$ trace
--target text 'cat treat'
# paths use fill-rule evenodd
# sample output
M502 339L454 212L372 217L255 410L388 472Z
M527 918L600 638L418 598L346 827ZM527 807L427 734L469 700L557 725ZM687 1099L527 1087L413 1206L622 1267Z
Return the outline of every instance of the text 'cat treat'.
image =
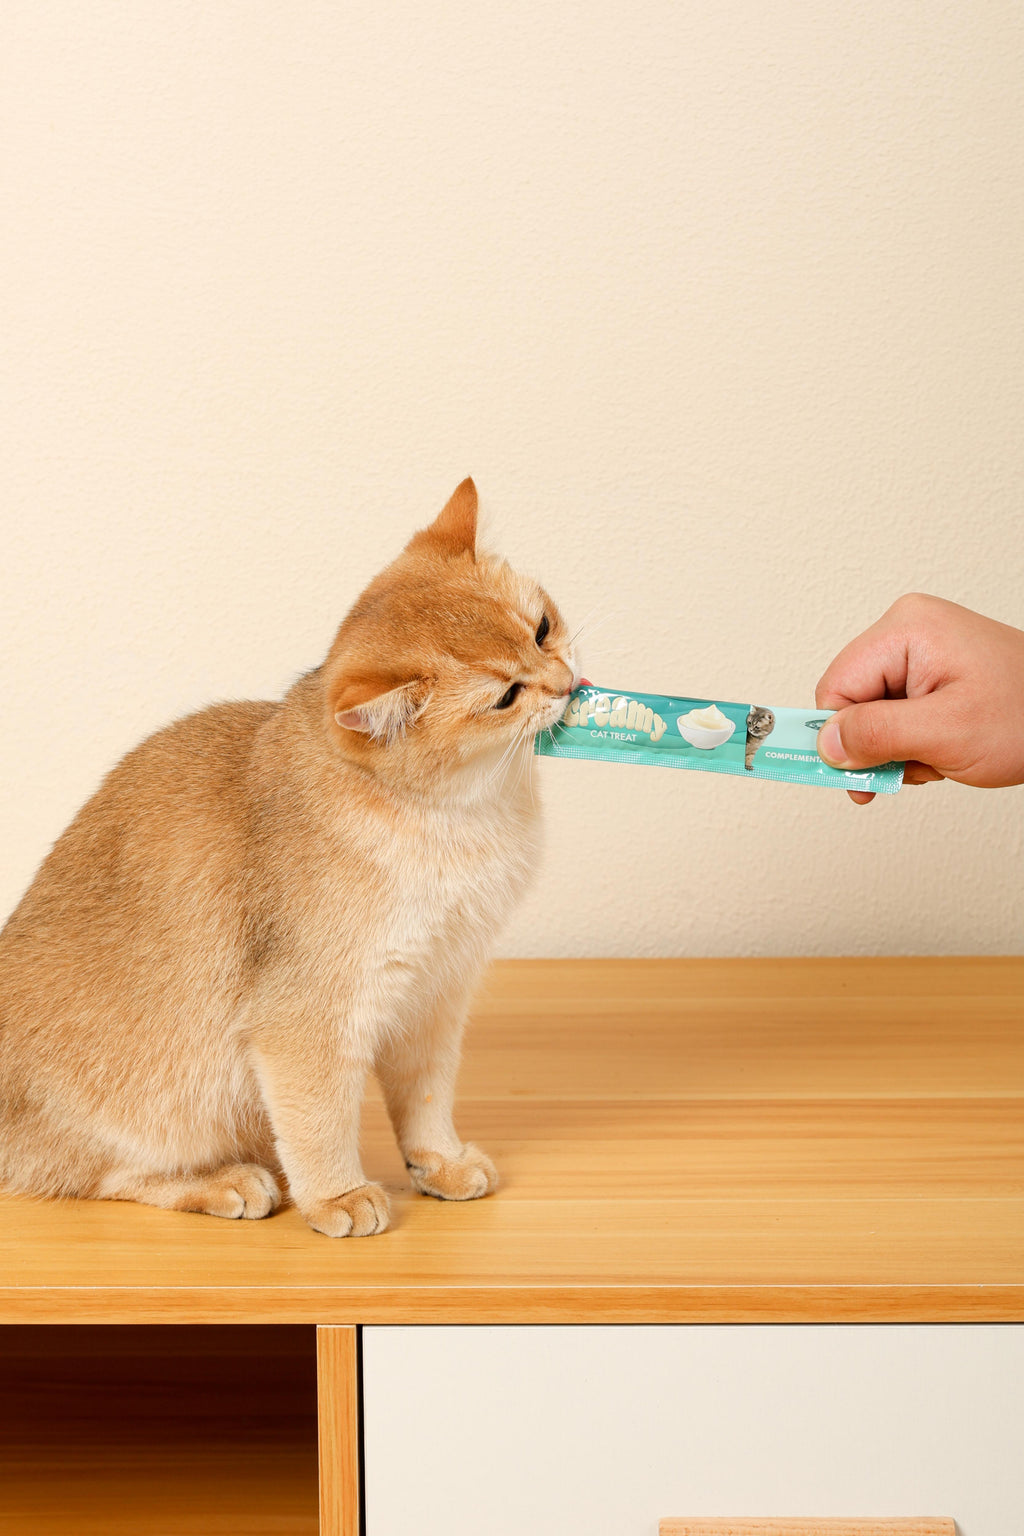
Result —
M816 735L832 712L782 708L609 690L587 684L571 694L561 721L536 737L538 755L673 767L894 795L902 785L904 764L891 762L869 770L855 772L831 767L816 752Z

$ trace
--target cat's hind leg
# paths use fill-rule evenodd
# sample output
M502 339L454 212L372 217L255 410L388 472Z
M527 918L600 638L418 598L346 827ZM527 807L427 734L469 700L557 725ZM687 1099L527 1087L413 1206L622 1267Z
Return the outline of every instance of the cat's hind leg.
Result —
M97 1192L97 1198L138 1202L172 1210L204 1213L231 1219L260 1219L270 1214L281 1203L281 1192L275 1179L264 1167L251 1163L230 1163L208 1171L170 1174L136 1174L123 1170L105 1175Z

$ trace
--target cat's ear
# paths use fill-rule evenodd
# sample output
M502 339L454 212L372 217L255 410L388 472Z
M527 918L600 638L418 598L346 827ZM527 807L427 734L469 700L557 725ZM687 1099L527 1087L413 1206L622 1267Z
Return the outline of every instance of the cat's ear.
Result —
M448 557L454 557L467 553L475 559L478 509L478 494L472 478L467 478L460 483L443 509L434 522L414 536L409 547L430 547Z
M335 723L344 730L362 733L373 739L389 744L402 734L423 709L428 693L428 684L422 679L402 681L383 673L340 679L331 692L331 711Z

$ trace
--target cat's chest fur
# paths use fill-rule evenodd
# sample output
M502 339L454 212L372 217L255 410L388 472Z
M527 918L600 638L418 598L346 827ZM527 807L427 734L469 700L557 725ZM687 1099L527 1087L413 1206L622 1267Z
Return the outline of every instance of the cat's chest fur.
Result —
M381 883L380 940L390 950L427 955L442 943L456 944L471 943L501 922L528 878L536 847L536 829L533 817L499 803L479 807L421 810L379 842L376 861Z
M364 807L355 816L350 808L333 826L332 849L317 892L318 927L326 953L336 956L343 971L400 991L429 983L432 989L457 985L462 973L479 968L496 930L505 920L535 867L539 840L539 817L529 796L516 794L468 805L413 804Z

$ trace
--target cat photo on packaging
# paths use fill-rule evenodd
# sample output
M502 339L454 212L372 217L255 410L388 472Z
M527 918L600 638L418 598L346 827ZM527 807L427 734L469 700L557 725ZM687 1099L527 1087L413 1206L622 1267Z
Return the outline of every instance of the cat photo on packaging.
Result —
M345 618L323 664L300 678L280 701L217 704L157 731L118 763L58 840L0 935L0 1185L33 1195L133 1201L232 1218L266 1217L287 1195L315 1230L337 1237L382 1232L390 1219L387 1194L363 1173L357 1143L366 1075L375 1073L415 1189L442 1199L474 1199L496 1188L496 1170L484 1152L459 1140L453 1118L455 1083L468 1005L501 927L536 863L539 827L531 776L534 737L559 719L575 680L570 636L555 604L537 584L476 547L477 493L466 479L441 512L363 592Z

